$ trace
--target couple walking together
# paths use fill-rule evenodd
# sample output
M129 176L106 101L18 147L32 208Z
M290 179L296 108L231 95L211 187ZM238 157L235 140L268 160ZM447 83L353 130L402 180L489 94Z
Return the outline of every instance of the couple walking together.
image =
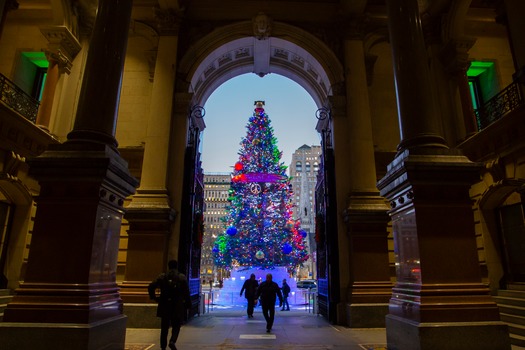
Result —
M253 318L253 311L258 298L260 300L262 311L267 324L266 328L268 333L271 331L273 325L275 313L275 307L277 296L279 299L279 306L283 308L280 310L285 310L285 305L289 311L289 305L287 299L290 289L285 280L283 282L282 292L277 283L273 282L273 278L271 273L266 274L266 280L259 285L255 278L255 274L251 274L250 279L246 280L244 283L240 293L241 297L244 291L248 303L247 312L249 318Z

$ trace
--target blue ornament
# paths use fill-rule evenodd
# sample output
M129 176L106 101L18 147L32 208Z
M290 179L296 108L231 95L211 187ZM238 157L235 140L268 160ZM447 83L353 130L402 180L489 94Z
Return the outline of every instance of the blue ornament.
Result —
M286 243L282 245L282 251L284 254L288 254L292 252L292 246L290 244Z
M272 225L272 221L268 219L265 219L263 223L265 228L267 228L271 226Z
M220 251L219 250L217 246L215 246L212 248L212 252L216 253Z
M237 232L237 231L236 227L232 226L230 226L226 231L226 233L230 236L234 236Z
M304 239L307 235L307 232L303 230L300 230L299 232Z

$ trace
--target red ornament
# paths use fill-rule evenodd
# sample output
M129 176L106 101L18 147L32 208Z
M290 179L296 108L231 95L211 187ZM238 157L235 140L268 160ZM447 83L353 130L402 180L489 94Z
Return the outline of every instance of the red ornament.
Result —
M241 171L243 168L243 164L241 162L237 162L235 165L235 170L237 171Z

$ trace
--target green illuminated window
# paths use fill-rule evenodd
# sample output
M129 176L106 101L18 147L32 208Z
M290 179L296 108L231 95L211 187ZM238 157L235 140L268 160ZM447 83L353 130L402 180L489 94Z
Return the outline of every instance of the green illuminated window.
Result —
M44 52L21 52L16 68L13 82L28 94L38 100L41 100L44 85L47 77L48 62Z
M484 105L484 103L494 96L499 92L499 88L495 68L494 62L486 61L472 61L467 73L472 101L474 109L478 109Z

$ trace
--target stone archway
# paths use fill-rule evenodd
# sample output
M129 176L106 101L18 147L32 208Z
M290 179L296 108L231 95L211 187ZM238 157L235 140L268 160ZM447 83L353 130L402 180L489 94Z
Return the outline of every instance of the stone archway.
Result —
M188 92L193 94L192 103L203 105L206 100L216 88L229 79L245 73L255 73L261 76L271 73L280 74L298 83L309 93L319 107L328 105L328 96L333 95L333 87L343 82L343 67L333 53L323 42L313 35L301 29L287 24L277 22L271 24L271 37L257 37L253 29L255 22L244 21L217 29L202 39L184 53L178 67L177 71L184 81L189 82Z
M181 59L177 68L176 101L176 115L174 121L179 127L177 134L182 138L181 125L184 111L192 110L196 106L203 106L215 89L228 80L242 74L254 73L262 77L269 73L282 75L297 83L305 89L318 107L331 108L332 97L340 92L335 90L339 87L344 79L342 64L328 46L313 35L296 27L282 23L273 23L264 15L265 23L272 23L262 35L257 30L256 19L252 22L246 21L218 28L197 42L185 52L181 53ZM186 129L186 147L183 167L185 171L181 202L188 204L184 194L188 185L194 190L193 179L199 160L195 157L188 162L187 155L192 154L198 157L192 150L199 148L197 144L199 137L194 133L204 130L197 119L190 116ZM192 242L183 236L183 232L193 232L192 226L185 223L194 221L194 215L185 211L186 205L181 208L178 260L187 266L191 276L192 264L196 251ZM338 297L329 300L328 295L339 295L339 278L333 278L338 282L330 286L327 273L325 275L324 289L325 293L324 315L335 320L335 307L339 301ZM332 254L322 255L331 262L324 265L333 267L332 273L338 270L337 240L340 234L336 224L332 224ZM331 121L325 120L317 128L319 132L331 127ZM323 142L333 146L332 134L328 132L323 138ZM336 205L334 201L331 210L332 222L337 221ZM325 172L335 172L333 158ZM181 143L172 136L171 141L174 150L174 142ZM329 176L325 174L326 178L335 179L335 174ZM339 108L339 113L345 113L343 108ZM188 104L182 106L184 98ZM331 191L333 197L336 191Z

